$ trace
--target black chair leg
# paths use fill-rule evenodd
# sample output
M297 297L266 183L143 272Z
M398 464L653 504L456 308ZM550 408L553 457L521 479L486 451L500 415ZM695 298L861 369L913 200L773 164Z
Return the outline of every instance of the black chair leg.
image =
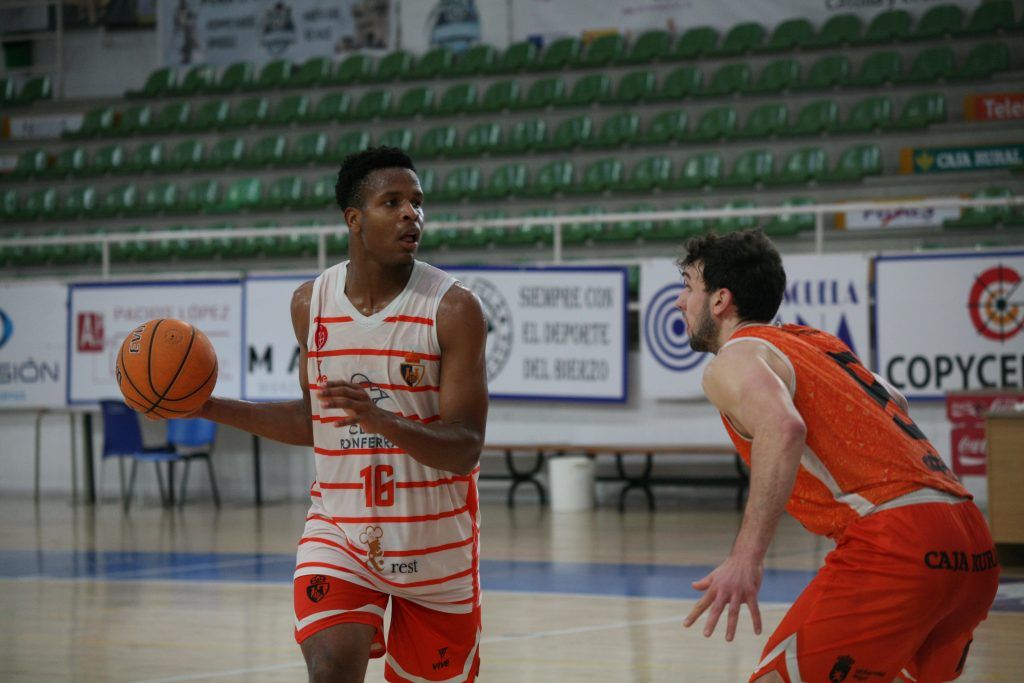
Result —
M161 500L163 506L167 507L167 496L165 492L165 489L162 472L161 471L158 462L154 462L154 466L156 470L157 477Z
M181 488L178 504L180 508L184 506L186 499L186 490L188 478L190 470L191 458L186 458L184 461L184 470L182 475Z
M123 501L124 511L127 512L130 506L133 494L138 461L133 459L130 471L127 489L123 494Z
M215 505L215 507L219 509L221 505L219 494L212 463L212 458L208 455L205 456L210 481L211 489Z

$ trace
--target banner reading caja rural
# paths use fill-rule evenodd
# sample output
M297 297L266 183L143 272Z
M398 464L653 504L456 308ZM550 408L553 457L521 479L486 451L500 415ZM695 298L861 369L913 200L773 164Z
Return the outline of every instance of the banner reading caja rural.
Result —
M978 171L1009 168L1024 163L1024 143L1008 143L1002 144L962 147L901 148L900 167L901 173L912 174L947 172Z
M869 262L859 254L836 255L792 255L784 257L787 285L777 319L783 322L814 326L837 336L867 363L869 354L867 278ZM674 304L682 288L679 271L670 259L644 261L641 267L640 296L641 386L645 396L667 399L702 398L701 379L703 371L712 355L691 350L685 322Z
M67 382L67 312L68 289L65 284L53 282L0 283L0 408L53 407L64 406Z
M965 99L964 110L966 119L973 121L996 121L1019 120L1024 119L1024 92L1013 92L1011 93L994 93L969 95Z
M221 66L240 61L248 61L260 65L274 59L288 59L294 63L318 56L331 57L358 50L388 50L394 43L394 23L390 0L226 0L166 0L160 3L158 28L164 66L178 67L202 64Z
M147 281L143 282L87 283L71 285L67 320L70 364L68 398L69 403L86 403L121 396L114 377L116 355L125 336L138 325L157 318L177 318L193 324L208 336L218 355L218 377L214 394L237 399L241 394L241 372L243 311L241 283L237 280L196 280L172 282Z
M876 323L878 350L878 371L909 398L939 398L952 391L1001 388L1006 389L1024 389L1024 251L879 257L876 261Z

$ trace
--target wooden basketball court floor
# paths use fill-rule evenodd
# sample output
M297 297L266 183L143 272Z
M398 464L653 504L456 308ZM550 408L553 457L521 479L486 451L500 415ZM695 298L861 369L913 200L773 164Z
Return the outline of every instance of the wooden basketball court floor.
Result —
M62 498L37 506L30 499L4 496L0 508L0 681L113 681L122 682L223 681L305 681L304 663L292 635L291 582L295 548L307 505L293 502L254 507L228 503L219 513L208 503L191 502L182 510L166 510L151 503L138 505L125 515L113 500L95 507L73 507ZM832 546L785 517L769 556L761 597L766 633L755 637L745 611L734 643L724 642L724 622L711 640L680 625L697 597L689 585L725 557L741 519L727 493L667 498L659 493L659 511L650 514L638 501L621 516L610 504L591 512L554 513L523 497L516 509L507 509L496 493L484 496L482 563L484 610L481 682L593 682L746 681L766 638ZM1024 681L1024 567L1005 567L995 610L977 632L962 682ZM372 661L366 681L383 681L382 660Z

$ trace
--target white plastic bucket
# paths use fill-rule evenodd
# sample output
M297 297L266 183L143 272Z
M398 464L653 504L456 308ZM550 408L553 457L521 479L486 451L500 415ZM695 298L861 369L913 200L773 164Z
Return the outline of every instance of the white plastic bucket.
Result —
M596 464L594 460L585 456L563 456L548 458L548 475L550 491L550 503L552 511L571 511L588 510L594 508Z

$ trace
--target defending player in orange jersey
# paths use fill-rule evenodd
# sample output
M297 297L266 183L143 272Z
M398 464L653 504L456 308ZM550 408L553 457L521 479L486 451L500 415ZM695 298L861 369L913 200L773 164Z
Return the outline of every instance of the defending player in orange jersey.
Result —
M906 399L866 368L844 343L827 333L805 326L772 324L783 296L786 279L779 253L759 230L690 239L680 265L685 286L678 299L693 349L717 354L702 377L705 393L721 414L727 432L751 470L750 494L740 530L728 559L693 586L704 593L683 624L689 628L707 611L704 636L711 636L722 613L727 612L726 639L733 639L741 605L748 605L756 634L762 630L757 597L763 574L763 560L784 508L811 531L835 539L836 547L769 640L750 680L762 683L816 681L948 681L957 678L964 668L975 627L985 618L997 591L998 565L991 536L979 509L908 415Z
M424 195L411 158L396 148L376 148L345 158L338 175L336 198L349 231L349 257L296 290L291 307L292 324L301 350L300 377L303 399L282 403L256 404L213 397L198 414L275 440L313 447L317 476L311 488L311 505L298 551L294 583L295 635L306 659L310 682L362 682L370 657L385 657L387 681L474 681L478 675L480 627L478 460L483 442L488 402L485 366L486 325L478 299L446 273L415 259L424 221ZM384 613L391 604L390 631L384 640Z

